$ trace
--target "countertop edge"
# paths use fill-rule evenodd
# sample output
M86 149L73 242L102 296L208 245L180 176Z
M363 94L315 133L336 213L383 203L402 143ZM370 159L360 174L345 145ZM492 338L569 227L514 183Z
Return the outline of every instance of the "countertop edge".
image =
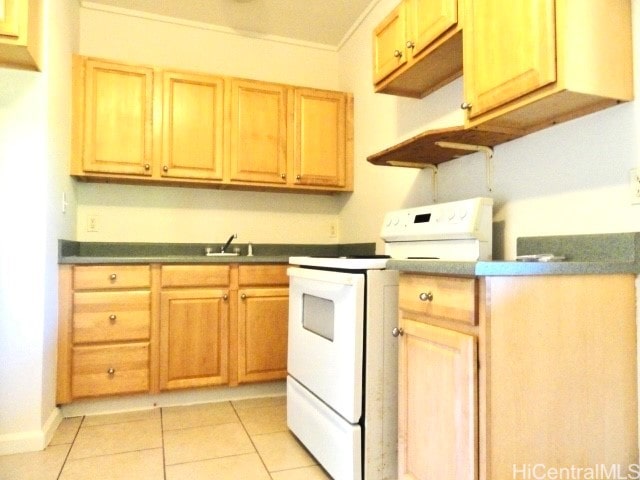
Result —
M438 275L473 276L520 276L543 275L594 275L617 274L640 274L640 266L635 262L536 262L501 261L460 262L413 260L390 260L387 267L401 272Z

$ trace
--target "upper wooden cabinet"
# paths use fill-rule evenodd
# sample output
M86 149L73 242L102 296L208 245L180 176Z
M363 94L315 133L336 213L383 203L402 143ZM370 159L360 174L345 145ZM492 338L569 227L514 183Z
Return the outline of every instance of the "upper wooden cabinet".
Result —
M295 184L299 185L337 187L351 189L351 170L353 161L351 155L352 138L346 134L353 131L351 114L352 108L352 96L342 93L308 89L295 89L295 96L293 117L294 121L293 162Z
M263 182L277 184L286 184L287 180L287 88L282 85L238 79L232 79L231 83L230 162L230 175L232 181Z
M368 160L374 164L416 166L441 163L466 153L463 149L442 149L437 142L481 145L491 147L538 130L633 99L633 75L631 5L629 0L606 2L595 0L524 0L516 3L505 0L465 0L464 15L464 95L462 106L467 112L460 124L441 130L425 132L400 144L370 156ZM413 96L399 89L388 93ZM455 55L448 63L458 65ZM383 91L376 83L376 91Z
M186 185L309 191L351 191L353 187L353 98L349 93L295 87L287 85L129 65L98 59L74 57L74 129L71 174L85 180L168 183Z
M420 98L458 77L462 72L462 38L458 10L458 0L405 0L394 9L376 28L373 35L374 81L376 92Z
M469 126L482 125L493 129L514 130L526 133L633 99L631 23L631 6L629 1L602 2L597 0L572 1L564 0L531 0L514 3L501 0L468 0L466 6L464 43L465 55L464 66L465 78L464 91L465 101L469 106Z
M0 65L36 70L40 70L41 56L41 47L40 43L42 23L41 17L42 1L38 0L0 0Z
M145 176L151 176L154 158L153 125L154 104L153 99L154 73L151 68L123 65L104 61L75 57L76 93L74 100L74 119L76 123L72 173L112 173Z
M173 72L163 72L162 96L163 100L162 162L161 175L168 178L187 178L213 180L223 180L223 171L224 140L223 133L224 98L224 79L219 77Z

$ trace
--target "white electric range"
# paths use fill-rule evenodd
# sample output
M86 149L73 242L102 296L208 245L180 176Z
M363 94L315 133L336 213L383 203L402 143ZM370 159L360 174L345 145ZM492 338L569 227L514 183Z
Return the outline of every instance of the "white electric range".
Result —
M333 478L339 480L389 480L397 478L397 339L390 333L397 324L399 272L385 268L390 258L404 258L458 261L490 260L492 240L492 198L475 198L467 200L419 207L391 212L385 216L381 236L385 242L385 255L369 257L291 257L288 272L290 278L289 329L287 394L287 423L289 428Z

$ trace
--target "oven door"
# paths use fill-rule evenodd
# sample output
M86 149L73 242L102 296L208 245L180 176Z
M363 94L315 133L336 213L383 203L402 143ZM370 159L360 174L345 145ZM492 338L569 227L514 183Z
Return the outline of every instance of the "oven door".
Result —
M365 273L350 273L290 267L287 272L290 278L288 360L288 374L351 424L359 423L362 411L363 324Z

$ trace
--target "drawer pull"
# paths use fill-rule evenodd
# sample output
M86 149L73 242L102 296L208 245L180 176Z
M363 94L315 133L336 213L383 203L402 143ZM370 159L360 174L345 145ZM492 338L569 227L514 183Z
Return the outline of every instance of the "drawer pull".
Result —
M421 293L420 293L419 297L421 301L427 301L431 302L433 300L433 296L432 292L423 292Z
M116 323L117 317L115 314L111 314L109 317L109 319L111 324L115 324Z
M396 327L394 327L391 333L393 334L391 335L395 337L402 336L404 332L402 328Z
M112 281L116 281L117 279L117 274L113 273L110 276L110 280Z
M244 293L241 294L241 299L243 299L243 300L247 298L247 295Z
M110 367L107 371L108 375L111 377L113 377L115 374L115 369L112 367Z

